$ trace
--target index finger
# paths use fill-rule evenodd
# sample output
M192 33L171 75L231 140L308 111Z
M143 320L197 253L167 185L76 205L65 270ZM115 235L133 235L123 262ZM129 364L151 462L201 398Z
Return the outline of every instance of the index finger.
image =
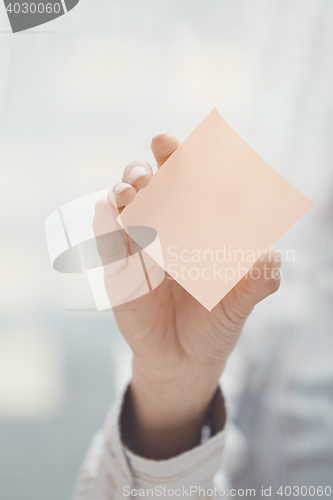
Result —
M160 167L174 152L178 148L181 143L179 139L172 134L165 132L161 132L157 134L152 138L151 147L152 151L157 162L157 166Z

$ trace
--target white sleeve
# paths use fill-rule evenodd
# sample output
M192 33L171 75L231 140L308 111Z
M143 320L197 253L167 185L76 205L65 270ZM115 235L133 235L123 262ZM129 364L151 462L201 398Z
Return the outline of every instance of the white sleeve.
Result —
M218 497L218 489L213 483L214 476L221 466L221 455L224 447L225 435L225 413L222 393L218 389L210 414L210 424L214 435L208 439L202 444L180 455L167 460L156 461L146 459L136 455L126 448L121 440L120 420L124 398L124 392L117 400L111 409L106 419L104 427L94 438L80 472L75 495L75 500L117 500L136 497L147 498L167 498L171 496L196 499L204 495L203 490L212 489L209 493L210 498Z

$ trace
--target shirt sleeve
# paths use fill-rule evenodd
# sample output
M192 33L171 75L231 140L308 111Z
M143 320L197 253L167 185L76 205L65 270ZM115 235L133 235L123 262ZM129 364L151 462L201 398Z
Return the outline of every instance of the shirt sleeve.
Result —
M147 459L136 455L126 448L121 439L121 416L125 393L118 398L108 414L103 428L94 438L79 474L74 500L117 500L136 497L149 498L167 498L171 496L196 499L203 496L203 490L211 489L210 497L217 497L217 490L213 482L214 475L220 469L221 459L225 441L225 423L226 419L224 401L219 388L212 402L209 413L207 423L211 431L212 436L203 440L202 444L186 452L167 460L156 461Z

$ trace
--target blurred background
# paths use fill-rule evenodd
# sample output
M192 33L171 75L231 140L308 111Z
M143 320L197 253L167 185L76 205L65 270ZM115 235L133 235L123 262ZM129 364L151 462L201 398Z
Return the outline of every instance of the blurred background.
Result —
M322 413L333 423L332 303L333 291L332 218L333 168L332 162L333 94L333 3L329 0L166 0L82 0L70 13L45 25L13 35L4 8L0 7L0 198L1 202L0 373L0 498L4 500L55 500L71 498L77 472L93 435L103 423L108 407L129 378L130 354L117 329L112 312L94 312L95 304L85 275L63 275L52 270L45 240L44 221L51 212L68 202L109 187L120 180L124 166L136 158L146 159L155 167L150 148L151 137L160 130L169 130L183 140L214 107L265 160L316 204L279 243L276 248L295 250L295 262L284 263L284 281L278 294L257 307L226 374L225 386L238 428L238 444L247 430L240 416L243 407L251 409L254 421L260 405L266 416L254 429L241 469L229 471L236 484L250 484L249 456L256 465L256 480L285 481L291 470L282 456L297 464L295 449L288 449L290 435L299 437L311 427L311 417L321 422ZM314 436L300 452L315 458L323 471L322 481L333 480L333 429L327 423L322 434ZM279 436L279 463L264 459L272 455L268 442L274 434ZM268 395L262 382L274 369L285 377L278 385L275 377ZM281 419L277 408L295 408L295 412ZM247 385L236 383L247 366ZM259 442L263 453L256 463L253 458ZM328 449L321 454L317 443L326 442ZM310 415L305 427L298 427L304 415ZM323 390L319 394L314 379Z

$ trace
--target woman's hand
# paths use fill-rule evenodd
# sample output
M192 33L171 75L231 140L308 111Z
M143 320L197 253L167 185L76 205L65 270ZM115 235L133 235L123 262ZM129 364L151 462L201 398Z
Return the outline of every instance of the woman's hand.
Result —
M183 288L169 276L154 290L121 306L114 307L114 314L120 330L133 351L133 374L124 411L123 439L133 451L149 458L162 459L171 457L191 448L199 443L201 430L208 407L218 387L218 381L226 362L238 339L247 318L256 304L279 288L281 256L279 252L270 251L254 265L257 269L254 280L248 273L223 299L210 313ZM112 204L116 203L120 211L133 201L138 190L147 187L152 176L152 169L145 161L135 161L125 168L122 183L113 187L108 200L102 200L96 204L94 226L96 236L115 229L115 218L119 214ZM161 133L152 139L152 150L160 167L181 143L171 134ZM115 282L121 280L127 264L123 262L115 272L105 274L105 285L110 298L113 294Z

